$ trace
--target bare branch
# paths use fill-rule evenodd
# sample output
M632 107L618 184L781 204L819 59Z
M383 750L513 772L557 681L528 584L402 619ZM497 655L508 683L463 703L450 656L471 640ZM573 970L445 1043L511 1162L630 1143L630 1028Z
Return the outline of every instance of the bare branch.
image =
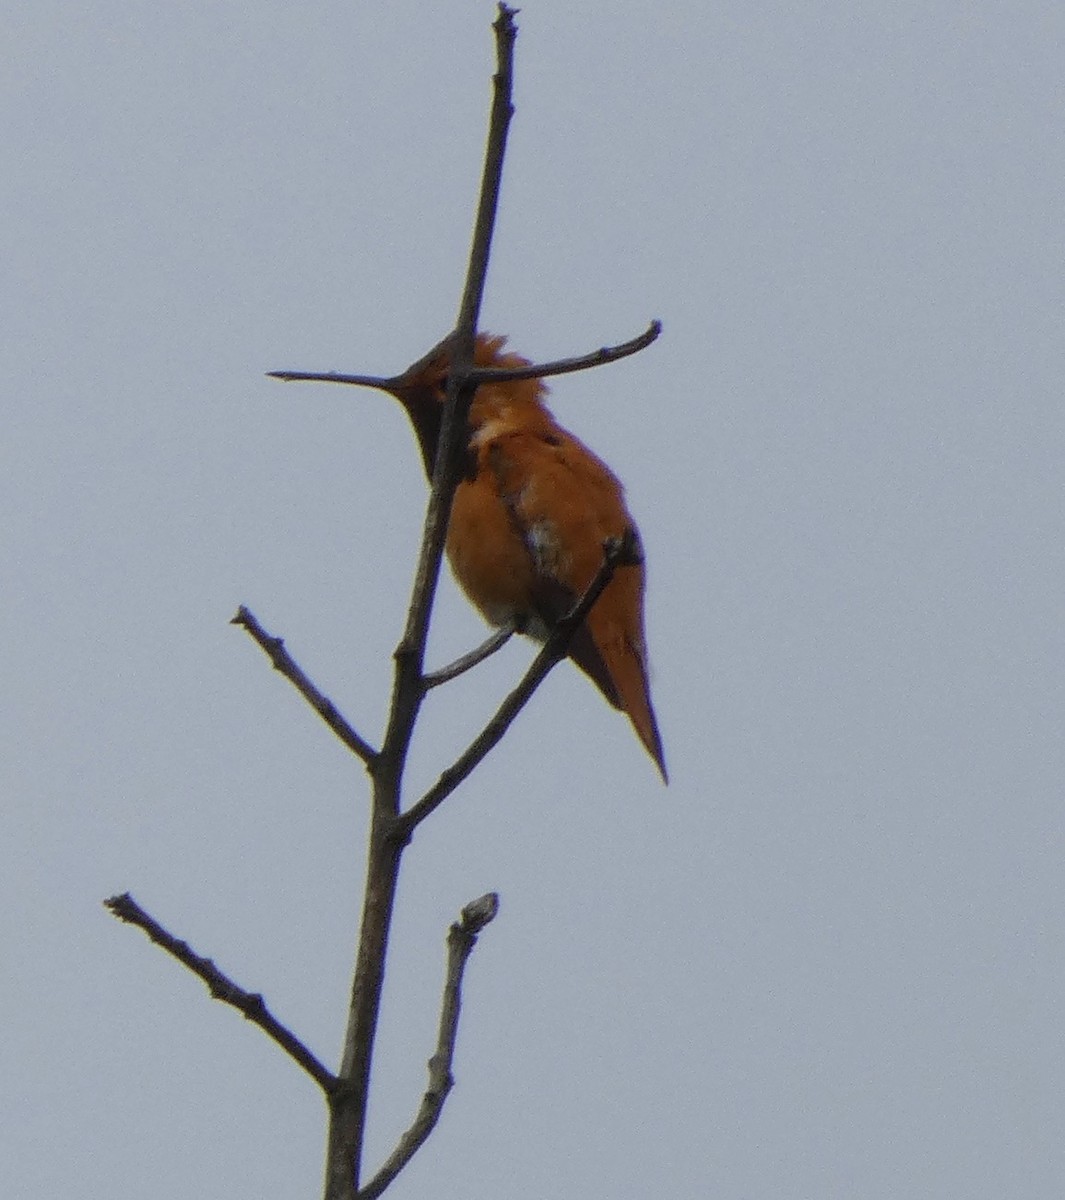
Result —
M442 773L436 784L400 817L400 826L406 837L451 794L500 740L552 668L564 658L573 635L609 583L618 567L639 561L638 550L630 531L624 537L608 539L604 544L604 561L589 586L568 614L558 621L517 687L506 697L491 720L460 757Z
M651 345L661 335L662 323L656 319L651 322L647 330L633 339L615 346L605 346L583 355L545 363L512 368L472 366L468 377L478 384L503 382L533 378L542 378L580 371L611 363L632 355ZM405 376L380 377L368 375L331 372L315 372L281 370L268 372L267 376L286 382L311 381L356 385L392 391L403 385ZM418 364L407 373L413 375Z
M423 685L427 690L453 680L485 660L504 646L517 630L515 624L507 623L495 630L481 645L437 671L423 675Z
M340 713L332 701L325 697L298 665L286 649L282 638L269 635L248 608L242 605L230 623L245 628L271 660L273 667L289 680L328 726L347 747L372 769L379 753L361 737Z
M629 341L613 347L603 347L587 354L542 364L531 364L525 367L513 368L475 367L471 375L478 384L545 377L577 372L613 362L636 353L650 345L658 338L662 329L661 322L656 319L652 321L647 330ZM345 380L344 376L312 376L310 378ZM289 373L284 378L308 378ZM354 376L347 379L358 382L360 377Z
M468 379L497 205L511 104L513 46L516 33L512 11L501 3L495 24L497 67L478 214L473 235L468 273L455 332L448 389L433 471L432 485L406 625L395 654L394 682L387 728L381 751L372 763L373 799L366 883L352 991L336 1092L331 1096L325 1179L325 1200L352 1200L358 1193L366 1122L371 1064L383 984L388 936L406 830L399 820L402 774L418 711L426 693L422 675L429 622L438 581L452 499L459 480L466 423L476 385Z
M465 440L468 411L476 386L471 378L474 343L497 209L508 128L512 113L513 48L517 30L513 20L516 11L500 3L494 27L498 65L493 80L493 98L477 216L474 227L467 276L455 331L443 340L451 348L448 388L415 582L405 632L395 653L396 669L391 710L382 752L387 762L381 766L385 774L399 776L424 692L421 676L430 615L436 590L453 495L459 479L461 454Z
M567 373L618 360L653 343L662 328L656 320L640 337L578 357L515 369L475 367L473 357L498 204L512 105L513 60L517 11L500 2L494 27L497 63L481 187L465 283L454 330L420 362L428 365L446 347L447 391L439 434L418 438L432 475L430 496L404 633L394 653L395 671L387 729L379 751L362 738L294 661L281 638L269 635L244 605L231 623L242 626L345 745L368 767L373 787L365 890L340 1068L333 1075L294 1034L272 1017L261 995L244 991L208 960L168 933L125 892L103 902L118 919L135 925L202 980L213 997L230 1005L259 1027L315 1080L326 1096L329 1114L325 1177L325 1200L373 1200L385 1191L431 1134L454 1082L452 1073L465 968L480 931L497 915L498 897L492 892L466 906L447 934L447 964L436 1049L428 1064L429 1082L413 1122L375 1176L360 1190L372 1060L381 1002L387 949L402 856L415 828L449 796L498 742L553 666L567 654L573 636L620 566L633 561L638 549L630 536L605 542L603 564L569 613L556 623L524 676L477 738L414 805L402 812L403 775L416 719L427 691L474 667L501 647L516 629L503 626L479 647L437 671L425 673L425 650L453 498L462 472L470 406L478 385ZM405 399L402 389L419 373L417 363L400 377L283 371L268 373L283 381L313 380L378 387Z
M205 983L212 997L237 1009L248 1020L259 1027L315 1080L328 1097L336 1086L336 1079L302 1042L270 1014L261 994L247 992L232 981L216 967L212 960L196 955L186 942L176 939L137 904L129 892L108 898L104 903L117 919L141 927L151 940L184 965Z
M514 18L518 10L499 2L497 20L493 23L497 52L497 70L493 80L493 101L478 210L473 233L466 282L460 305L456 330L460 340L468 338L468 346L459 351L462 355L467 348L472 356L473 338L477 329L496 217L509 124L514 111L511 99L513 76L513 53L517 30Z
M498 913L498 893L488 893L463 908L460 921L451 925L447 939L447 966L436 1051L428 1063L429 1083L413 1123L400 1139L395 1149L371 1180L358 1192L358 1200L376 1200L407 1164L429 1136L437 1122L454 1083L452 1068L461 1004L461 988L466 964L477 941L477 935Z

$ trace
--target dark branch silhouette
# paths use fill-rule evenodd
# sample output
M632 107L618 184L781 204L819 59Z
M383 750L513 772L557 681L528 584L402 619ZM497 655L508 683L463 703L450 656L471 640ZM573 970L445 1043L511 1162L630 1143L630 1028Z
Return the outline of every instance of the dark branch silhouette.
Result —
M408 838L416 827L449 796L501 739L511 724L555 665L564 659L571 639L620 566L639 561L639 550L629 535L621 538L609 539L604 545L604 562L587 589L570 611L555 626L520 682L504 700L494 716L461 756L443 772L435 785L402 816L400 824L404 838Z
M361 737L340 713L333 702L323 695L290 655L282 638L272 636L266 632L250 610L242 604L230 623L244 628L268 655L275 669L289 680L329 727L348 748L372 768L378 752Z
M661 335L662 323L656 319L652 321L647 330L629 341L612 347L602 347L585 355L519 368L500 368L480 367L475 369L474 377L478 383L498 382L554 376L582 371L611 363L632 355L651 345Z
M448 956L437 1046L429 1064L429 1083L413 1122L377 1173L360 1189L370 1078L392 915L403 851L417 826L439 807L497 743L551 669L566 656L572 638L619 567L637 561L638 547L631 535L605 542L602 567L572 609L555 625L527 671L479 735L416 803L402 811L403 776L415 723L426 693L477 665L501 647L516 629L505 625L475 649L433 673L424 670L425 650L453 497L461 475L469 411L477 387L483 383L543 377L592 368L628 356L651 344L662 330L657 320L634 340L576 357L515 369L475 368L473 355L497 208L510 119L516 10L500 2L495 23L496 68L482 180L466 278L454 330L405 374L414 374L446 347L448 359L447 393L438 440L425 457L432 467L431 487L414 582L403 633L394 653L395 668L389 714L379 750L359 735L289 654L282 639L268 634L248 608L241 606L232 622L244 628L335 734L369 768L372 790L365 887L348 1016L339 1068L335 1076L267 1010L262 996L244 991L145 913L127 892L104 902L117 918L142 927L150 938L206 982L212 996L236 1008L257 1025L320 1085L329 1107L324 1200L373 1200L387 1188L433 1131L450 1090L464 969L480 931L496 915L498 899L493 892L467 906L448 934ZM404 378L280 371L271 373L275 378L362 384L388 389Z
M431 1133L437 1122L454 1083L451 1071L457 1034L461 1003L461 987L466 964L476 943L478 934L495 916L498 910L498 894L488 893L463 908L460 921L451 925L447 939L447 966L436 1051L428 1063L429 1083L413 1123L401 1138L395 1149L373 1177L358 1193L359 1200L375 1200L407 1164Z
M478 213L474 229L467 277L454 336L452 366L416 574L405 630L396 651L392 700L381 752L372 767L373 791L366 885L347 1028L345 1035L337 1090L331 1098L326 1163L325 1200L355 1200L359 1187L367 1113L370 1070L383 984L388 938L406 830L399 823L403 770L419 708L426 693L422 677L429 621L438 581L451 502L458 480L467 416L475 388L469 378L500 187L507 132L512 111L511 94L515 12L501 3L494 25L497 63Z
M444 667L423 676L422 682L425 689L430 689L451 681L470 670L493 655L507 643L517 630L513 623L508 623L499 627L481 644Z
M613 347L603 347L583 355L545 363L516 368L472 367L469 377L477 383L500 382L554 376L582 371L617 361L641 351L653 343L662 331L661 321L653 320L646 331L631 340ZM373 387L387 391L401 383L402 376L385 377L331 372L324 373L282 370L267 372L268 376L286 382L326 382ZM407 372L414 373L416 367Z
M328 1097L336 1084L336 1079L302 1042L270 1014L261 994L246 992L218 969L212 960L199 956L183 941L176 938L139 906L128 892L108 898L103 904L120 920L137 926L145 931L149 938L200 978L206 985L212 998L236 1008L248 1020L259 1027L315 1080Z

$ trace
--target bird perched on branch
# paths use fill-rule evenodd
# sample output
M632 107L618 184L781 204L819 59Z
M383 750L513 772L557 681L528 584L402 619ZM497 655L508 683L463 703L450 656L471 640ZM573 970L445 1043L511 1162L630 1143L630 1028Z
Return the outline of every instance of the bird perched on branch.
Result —
M605 540L624 537L638 552L616 568L613 577L569 643L568 656L592 679L609 702L624 712L667 782L663 750L651 701L643 620L644 569L635 526L626 508L619 479L582 442L558 424L544 403L546 388L541 378L480 383L469 410L464 472L454 494L446 543L447 558L462 589L491 625L511 625L541 641L584 593L603 564ZM427 475L432 477L448 383L449 344L447 340L401 375L387 379L360 376L330 377L342 382L360 383L387 391L402 402L417 435ZM503 349L506 338L480 333L475 342L474 365L510 369L530 366L528 360Z

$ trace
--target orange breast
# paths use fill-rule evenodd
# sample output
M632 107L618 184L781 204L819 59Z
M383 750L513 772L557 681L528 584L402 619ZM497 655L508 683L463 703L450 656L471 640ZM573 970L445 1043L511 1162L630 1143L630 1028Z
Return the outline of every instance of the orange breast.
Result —
M456 579L471 601L491 624L500 625L514 618L527 618L532 610L534 567L524 543L489 474L480 471L474 480L461 482L454 496L446 546L447 555Z
M620 485L606 467L579 442L552 422L548 428L529 428L490 422L475 436L476 470L474 477L459 484L453 503L447 546L453 571L464 590L489 621L499 624L514 616L532 617L547 582L577 597L591 581L602 562L602 543L607 537L620 535L631 523L622 501Z

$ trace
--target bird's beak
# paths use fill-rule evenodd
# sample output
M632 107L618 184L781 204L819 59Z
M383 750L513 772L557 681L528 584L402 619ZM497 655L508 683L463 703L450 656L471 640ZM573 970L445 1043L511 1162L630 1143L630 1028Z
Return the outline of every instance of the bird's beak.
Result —
M302 381L315 381L339 383L373 388L385 391L402 401L403 393L407 390L405 376L382 377L333 373L322 373L287 371L275 371L267 373L269 377L275 378L285 382Z
M398 400L406 412L416 433L427 476L431 478L440 431L442 408L440 391L433 381L445 363L452 336L451 334L400 375L385 377L331 373L284 371L269 372L269 376L286 382L299 381L313 381L348 384L384 391Z

